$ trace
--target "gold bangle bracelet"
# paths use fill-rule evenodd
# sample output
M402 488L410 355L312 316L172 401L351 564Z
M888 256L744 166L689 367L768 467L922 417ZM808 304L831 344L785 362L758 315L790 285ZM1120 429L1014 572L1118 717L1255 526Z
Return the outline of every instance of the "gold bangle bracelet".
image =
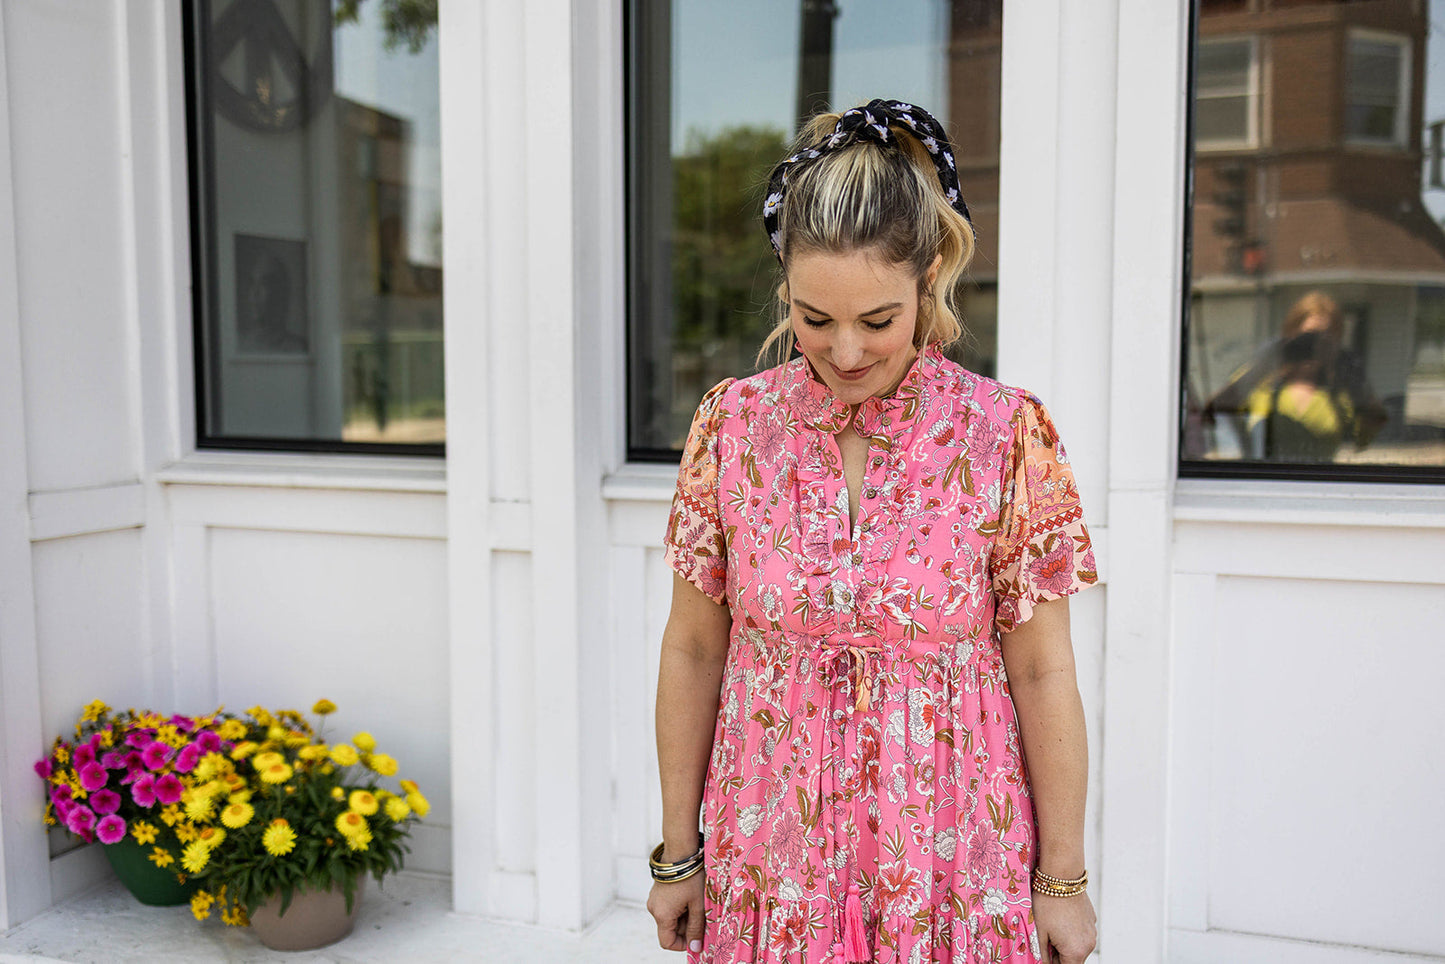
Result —
M1071 880L1055 877L1046 873L1037 867L1033 872L1034 879L1048 885L1059 888L1085 887L1088 882L1088 874L1086 869L1080 877Z
M703 837L699 833L699 848L695 853L680 861L664 863L661 859L664 844L660 842L649 857L649 866L651 875L655 881L667 883L682 881L694 875L704 868Z
M1032 886L1033 893L1060 898L1072 897L1086 892L1086 887L1082 885L1069 888L1059 888L1036 879Z

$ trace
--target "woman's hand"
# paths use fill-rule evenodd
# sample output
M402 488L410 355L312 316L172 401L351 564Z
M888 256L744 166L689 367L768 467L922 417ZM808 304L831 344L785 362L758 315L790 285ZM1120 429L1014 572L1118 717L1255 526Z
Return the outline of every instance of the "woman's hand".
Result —
M1097 937L1095 911L1086 892L1070 897L1054 897L1035 892L1033 896L1033 913L1044 964L1082 964L1095 947Z
M664 949L678 951L690 949L701 950L705 922L703 904L705 875L698 873L684 880L671 883L654 882L646 907L657 923L659 944Z

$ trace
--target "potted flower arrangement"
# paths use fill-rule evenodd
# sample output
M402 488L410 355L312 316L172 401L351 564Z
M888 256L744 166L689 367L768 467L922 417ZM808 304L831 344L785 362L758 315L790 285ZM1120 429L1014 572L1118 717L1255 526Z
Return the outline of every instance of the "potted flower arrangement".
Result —
M368 874L380 883L387 872L400 871L412 823L426 816L431 806L412 780L398 780L394 791L380 782L397 774L397 761L376 749L376 740L363 731L347 742L327 743L321 725L314 729L296 710L269 711L258 706L236 721L245 731L208 775L209 782L190 791L185 814L201 829L181 855L182 870L201 881L191 905L196 918L205 920L216 906L227 924L250 923L260 940L272 948L290 950L321 946L345 936L351 929L358 893ZM312 708L322 719L337 708L324 699Z
M127 709L118 713L98 699L84 707L72 740L56 738L48 755L35 764L36 773L47 782L48 798L44 819L49 827L62 827L86 841L99 840L118 876L141 902L160 905L184 903L196 886L177 865L184 848L203 833L186 802L198 786L211 779L219 763L247 731L244 724L215 714L193 717Z

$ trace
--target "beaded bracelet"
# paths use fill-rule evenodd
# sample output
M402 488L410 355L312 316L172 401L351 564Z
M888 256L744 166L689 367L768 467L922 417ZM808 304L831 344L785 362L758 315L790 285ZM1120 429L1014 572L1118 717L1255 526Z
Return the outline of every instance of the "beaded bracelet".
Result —
M704 865L703 837L699 832L699 848L694 854L680 861L669 863L660 861L664 845L660 842L649 857L650 872L654 880L660 882L677 882L687 879L702 870Z
M1086 891L1088 880L1087 870L1078 878L1071 880L1067 880L1050 875L1037 868L1033 873L1032 890L1048 896L1065 898L1075 896Z

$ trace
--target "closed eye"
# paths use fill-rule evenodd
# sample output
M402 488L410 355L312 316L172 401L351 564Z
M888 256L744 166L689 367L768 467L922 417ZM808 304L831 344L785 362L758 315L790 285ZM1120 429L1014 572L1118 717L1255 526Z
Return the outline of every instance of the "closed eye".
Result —
M862 322L869 329L875 331L881 331L886 329L892 325L895 319L890 318L880 322ZM818 319L809 317L805 315L803 318L804 323L814 328L820 328L824 327L830 323L831 319Z

